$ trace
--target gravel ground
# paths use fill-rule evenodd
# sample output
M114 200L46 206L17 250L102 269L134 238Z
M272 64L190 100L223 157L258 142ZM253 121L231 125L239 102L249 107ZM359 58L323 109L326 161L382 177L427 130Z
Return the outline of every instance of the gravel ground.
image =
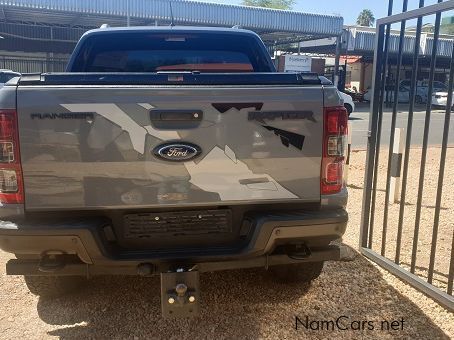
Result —
M353 339L384 338L441 339L454 338L454 314L445 310L431 300L356 253L352 262L327 263L323 273L311 286L299 285L279 285L272 282L261 270L233 271L201 275L203 307L201 315L196 320L165 320L160 317L159 278L144 279L140 278L106 277L92 280L86 290L54 300L39 299L28 292L21 277L5 276L3 263L11 256L0 251L0 298L3 302L0 311L0 329L2 339L30 338L37 339L58 337L63 338L113 339L176 338L215 338L282 339L299 338L322 339L330 338ZM350 175L349 227L343 242L356 250L358 242L365 156L365 152L355 152L352 156L352 167ZM342 324L348 326L354 321L370 320L373 330L306 330L302 324L295 330L295 315L303 321L330 320L343 316ZM441 228L440 239L452 235L453 201L446 196L443 205ZM405 322L396 326L397 330L382 329L382 321L401 321ZM415 222L405 219L405 240L409 238L408 233ZM437 269L442 275L445 270L445 262L437 258ZM434 200L425 197L424 203L429 211ZM424 267L424 256L422 253L418 259L418 266ZM436 157L437 149L430 149L430 157ZM377 211L383 210L378 196ZM409 217L412 213L412 205L407 205ZM443 251L445 242L441 239L439 248ZM405 251L401 260L409 262ZM411 159L412 168L416 168L416 160ZM421 238L421 250L427 239ZM449 160L452 164L453 153L449 152ZM441 275L436 278L442 284L443 280ZM404 249L408 248L408 241L404 241ZM351 329L356 327L358 322L353 322ZM454 189L445 188L449 194ZM390 230L390 244L393 237ZM384 184L379 181L379 189ZM381 233L377 226L377 236ZM427 221L431 221L429 212ZM318 324L312 323L313 329ZM410 196L409 203L413 204Z
M448 164L454 164L454 148L448 148L446 161L445 176L440 214L435 263L434 279L433 284L444 290L447 288L453 234L454 230L454 198L452 194L454 190L454 182L450 179L454 178L454 168ZM433 148L428 149L421 213L419 238L417 244L416 273L422 277L427 279L434 221L435 206L438 183L439 169L441 148ZM401 265L405 267L410 268L414 234L417 198L419 181L421 148L410 149L408 181L405 202L402 229L402 244L400 257ZM374 234L372 248L380 254L382 245L383 222L388 154L388 150L381 150L378 175ZM396 243L400 205L400 201L389 206L387 235L386 239L385 256L394 261L396 252ZM361 152L356 155L355 164L365 164L365 152ZM351 178L350 188L362 188L362 182ZM362 168L357 165L352 165L356 168Z

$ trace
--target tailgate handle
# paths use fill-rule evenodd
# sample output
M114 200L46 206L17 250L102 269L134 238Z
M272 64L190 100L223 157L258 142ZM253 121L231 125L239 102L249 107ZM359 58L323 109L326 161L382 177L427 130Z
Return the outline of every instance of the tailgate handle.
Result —
M150 110L150 119L152 124L155 128L162 129L186 129L195 128L199 126L203 119L203 111L199 110Z

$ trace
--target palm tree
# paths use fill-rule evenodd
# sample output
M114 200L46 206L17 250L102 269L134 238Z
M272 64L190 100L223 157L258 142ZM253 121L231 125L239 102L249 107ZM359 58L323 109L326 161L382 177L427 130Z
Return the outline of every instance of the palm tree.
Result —
M358 25L363 26L369 27L373 26L375 22L375 18L371 10L367 9L365 9L361 11L358 17L357 22Z

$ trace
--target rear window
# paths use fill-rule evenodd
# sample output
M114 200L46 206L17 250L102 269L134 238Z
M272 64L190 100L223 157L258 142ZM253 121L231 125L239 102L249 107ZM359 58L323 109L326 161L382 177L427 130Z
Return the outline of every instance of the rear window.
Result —
M19 74L7 73L0 73L0 83L5 83L9 81L11 79L15 77L19 76Z
M194 33L184 34L180 33L146 32L114 32L89 36L83 43L73 63L72 72L144 72L177 71L222 72L271 72L266 52L255 37L245 35L222 33Z

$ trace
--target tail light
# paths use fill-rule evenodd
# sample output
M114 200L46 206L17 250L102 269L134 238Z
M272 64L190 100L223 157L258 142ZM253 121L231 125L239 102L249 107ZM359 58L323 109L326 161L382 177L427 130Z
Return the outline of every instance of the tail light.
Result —
M17 115L15 110L0 110L0 203L24 203L24 195L22 173L20 160Z
M321 194L323 195L332 194L340 192L343 186L343 173L347 143L348 125L348 114L346 110L342 105L338 107L329 107L324 109L324 127L323 148L323 152L321 174Z

